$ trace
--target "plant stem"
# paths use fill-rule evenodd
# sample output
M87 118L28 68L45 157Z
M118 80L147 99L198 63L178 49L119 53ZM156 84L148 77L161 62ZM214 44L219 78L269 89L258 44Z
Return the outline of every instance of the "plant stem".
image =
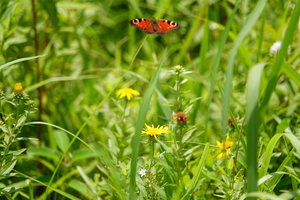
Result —
M33 21L34 38L35 44L35 55L38 56L39 48L38 34L37 33L36 24L37 18L35 6L35 0L31 0L32 7ZM42 113L42 109L43 111L42 104L42 89L40 86L38 89L39 108L39 121L42 121L42 117L41 119ZM41 82L40 81L40 76L39 59L37 58L34 60L36 61L37 79L37 83ZM39 144L41 147L42 137L42 126L40 123L38 126L38 132Z

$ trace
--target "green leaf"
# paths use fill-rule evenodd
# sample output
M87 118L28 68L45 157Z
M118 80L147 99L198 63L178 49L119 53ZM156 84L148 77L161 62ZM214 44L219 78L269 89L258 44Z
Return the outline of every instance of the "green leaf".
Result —
M17 163L17 159L13 159L7 163L3 166L2 167L0 173L1 175L10 173L16 164Z
M28 156L29 155L38 156L46 157L54 159L59 159L61 155L57 150L49 149L51 148L41 147L29 147L27 151Z
M57 145L61 151L65 152L70 142L68 135L63 131L61 130L54 130L53 132L55 140L56 140Z
M11 0L1 0L0 5L1 10L0 11L0 23L4 21L5 19L10 18L12 17L16 8L18 4L15 2L11 3L8 7L8 5L10 1Z
M6 40L5 41L3 45L3 51L6 51L11 45L16 44L21 44L27 42L27 38L23 37L12 37L14 38L10 38Z
M247 99L246 112L246 118L247 144L247 180L248 192L252 192L257 190L257 149L259 129L261 122L259 110L260 90L260 85L261 81L262 71L266 63L261 63L256 65L251 68L248 76L247 85L246 92L247 90L247 94L246 101Z
M73 153L73 161L76 161L81 159L85 159L89 158L94 157L96 156L95 152L90 150L91 149L78 149L80 150L75 150Z
M56 30L60 29L59 28L59 20L57 16L56 2L53 0L39 0L40 4L41 4L48 14L51 21Z
M261 167L259 170L259 174L258 177L259 179L266 175L267 175L267 171L269 167L270 162L272 155L274 149L276 144L278 141L283 135L282 133L277 133L279 134L274 135L269 142L267 147L266 148L265 152L263 156Z
M88 195L88 191L85 184L77 180L73 179L68 183L68 184L70 188L72 188L83 195L88 198L87 193Z
M4 69L4 68L17 63L25 61L34 59L36 58L45 56L46 54L37 56L29 57L18 59L2 65L0 66L0 70Z
M197 163L197 168L195 173L188 188L187 192L183 197L182 199L184 199L189 196L188 195L192 193L197 189L196 184L197 186L198 181L200 181L200 176L203 168L206 162L206 159L209 152L209 148L210 144L208 143L206 143L203 153L200 160L199 159L199 163Z
M284 65L281 69L283 73L284 73L292 80L296 83L299 88L300 86L300 76L296 70L290 65L286 63L284 63Z

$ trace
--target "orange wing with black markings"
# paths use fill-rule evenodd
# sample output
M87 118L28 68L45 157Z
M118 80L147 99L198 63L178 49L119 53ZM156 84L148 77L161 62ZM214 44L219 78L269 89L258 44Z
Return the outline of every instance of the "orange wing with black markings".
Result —
M173 29L178 29L179 27L179 25L175 22L163 19L159 20L154 19L156 18L148 19L140 18L142 19L135 19L130 21L131 26L135 26L139 28L139 29L147 34L155 34L164 35Z

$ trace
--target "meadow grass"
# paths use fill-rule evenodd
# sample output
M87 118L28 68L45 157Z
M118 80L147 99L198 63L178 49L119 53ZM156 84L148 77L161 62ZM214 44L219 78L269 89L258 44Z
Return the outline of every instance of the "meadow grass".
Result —
M300 80L299 72L300 36L299 28L300 2L295 0L221 1L123 1L119 0L87 1L40 1L2 0L0 4L0 78L0 131L0 198L8 199L212 199L299 199L300 170L299 165L300 152L299 117L298 111ZM127 23L133 18L153 18L175 21L180 27L164 35L147 35Z

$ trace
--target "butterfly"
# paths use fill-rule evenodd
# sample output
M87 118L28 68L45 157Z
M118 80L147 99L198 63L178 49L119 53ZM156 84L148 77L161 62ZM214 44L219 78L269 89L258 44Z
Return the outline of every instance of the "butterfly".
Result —
M130 21L131 26L135 26L139 28L139 29L147 34L155 34L164 35L173 29L177 29L179 28L179 24L173 21L165 20L164 19L156 20L155 18L149 19L142 18L140 19L135 19Z

